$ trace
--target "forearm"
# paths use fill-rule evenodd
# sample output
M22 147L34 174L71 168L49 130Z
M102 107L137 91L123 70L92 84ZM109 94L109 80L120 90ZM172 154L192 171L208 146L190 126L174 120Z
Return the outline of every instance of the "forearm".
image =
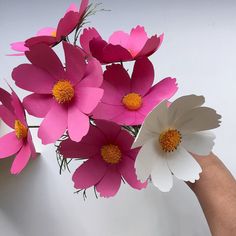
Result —
M214 154L211 154L207 157L199 157L194 155L195 159L199 162L203 170L200 179L193 184L188 184L193 191L196 195L201 205L209 225L211 231L213 236L236 236L236 182L234 178L228 170L224 165Z

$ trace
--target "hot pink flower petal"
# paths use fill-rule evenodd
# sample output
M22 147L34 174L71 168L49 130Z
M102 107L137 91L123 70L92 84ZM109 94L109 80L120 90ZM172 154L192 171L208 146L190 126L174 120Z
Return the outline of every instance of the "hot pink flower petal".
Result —
M90 48L90 46L89 45L91 40L95 38L95 39L99 39L102 40L101 36L100 35L95 28L86 28L85 30L84 28L82 35L80 37L80 44L84 51L89 55L91 55Z
M89 43L90 53L91 51L92 56L99 60L102 63L104 63L103 56L103 51L105 47L106 46L108 45L106 41L105 41L101 38L93 38Z
M56 28L50 27L47 27L40 29L37 33L36 35L39 36L53 36L53 33L56 32Z
M89 117L81 112L77 107L78 106L72 105L74 106L69 106L68 113L68 130L70 138L74 141L79 142L88 132L90 123L89 122Z
M118 92L123 96L129 93L130 93L131 83L130 77L128 73L121 64L114 64L106 67L106 71L104 73L104 79L114 87L115 87ZM106 101L104 100L103 100L104 102Z
M26 52L26 55L30 62L37 67L41 68L41 69L45 70L52 75L55 79L59 80L63 78L64 78L64 69L62 64L60 60L57 56L55 52L48 46L44 44L37 44L39 45L35 45L29 50L31 51Z
M163 34L158 37L157 36L153 36L149 39L147 41L142 50L137 54L135 58L139 58L140 57L145 56L147 57L151 55L156 51L158 50L162 43L163 42L164 34Z
M105 175L102 179L96 186L96 191L99 192L101 197L111 197L115 195L118 191L120 187L121 183L121 176L120 174L115 167L109 167Z
M13 113L14 113L14 109L11 102L12 102L11 94L4 90L5 89L0 88L0 102L9 110Z
M103 81L103 74L102 67L99 61L96 59L92 57L91 57L89 58L88 59L88 63L86 67L86 72L85 70L84 78L80 81L79 86L82 87L100 87Z
M0 119L1 119L9 126L14 129L14 126L16 118L14 114L7 109L7 108L2 105L0 105Z
M45 117L51 108L51 107L53 103L52 95L33 94L31 94L24 98L23 102L24 106L29 114L34 116L37 117L41 118Z
M154 68L152 64L148 58L144 57L142 58L137 60L135 63L132 76L131 85L131 91L139 94L142 96L144 96L150 89L153 83L154 79Z
M38 131L38 137L43 140L42 141L43 144L48 144L53 143L59 139L63 134L65 131L67 127L67 120L68 122L67 113L67 108L62 105L58 104L54 101L50 110L41 124L40 127Z
M145 97L143 97L143 103L142 107L138 110L138 112L146 116L152 109L162 101L170 98L175 94L178 89L176 82L176 79L172 78L169 77L162 80L154 86L151 89L148 94L147 93Z
M78 12L78 8L77 8L76 4L72 3L68 8L66 11L66 13L70 12L71 11Z
M83 159L83 158L87 159L95 156L100 154L100 147L94 143L95 144L88 143L84 143L82 138L81 142L77 142L70 140L72 139L68 139L64 141L63 141L60 146L60 152L63 156L65 158L79 158ZM84 138L91 135L90 132L88 135L84 137Z
M14 130L13 132L9 133L4 136L0 138L0 159L8 157L18 152L22 146L23 145L22 141L17 139L15 132Z
M86 189L92 186L97 184L104 176L107 170L107 168L106 164L102 161L101 157L95 157L90 159L85 162L77 169L73 175L72 179L74 183L74 187L77 189Z
M127 49L131 52L132 56L134 57L141 51L145 44L148 39L147 33L145 32L144 27L138 26L137 27L132 29L130 35L129 40L127 45Z
M97 106L103 95L103 89L90 87L77 87L76 90L77 94L76 95L75 104L80 111L87 114L91 113L95 108Z
M114 45L118 45L122 46L122 47L127 49L128 47L128 43L130 35L129 34L122 31L117 31L113 33L110 37L108 41L110 44Z
M80 17L83 16L88 6L89 2L89 0L82 0L81 2L79 11ZM72 10L77 11L75 9Z
M132 187L136 189L141 189L146 188L147 184L147 182L142 183L137 179L136 172L134 166L134 160L126 156L123 156L122 162L120 163L119 168L121 174L124 178L127 183Z
M20 123L23 123L26 127L27 125L26 120L25 116L26 117L23 105L22 104L18 97L14 91L12 91L12 105L14 108L16 118L22 122Z
M108 104L107 104L100 102L102 103L99 103L97 107L96 107L92 113L93 118L96 119L111 120L115 117L122 115L125 110L123 106L117 105L119 106L115 106Z
M23 52L27 51L29 49L25 46L25 42L23 41L19 42L15 42L10 44L11 48L12 49L16 51Z
M96 120L96 124L98 129L103 133L107 140L107 141L112 142L113 142L117 139L116 138L121 131L121 127L118 125L112 122L108 122L104 120Z
M14 174L18 174L24 169L27 164L29 160L31 155L31 152L30 145L28 144L24 145L23 145L21 149L16 156L11 167L11 173Z
M131 54L128 50L124 48L119 45L115 45L109 44L108 45L104 47L103 52L103 61L108 63L112 62L116 62L127 61L134 59L133 58Z
M112 118L111 120L116 123L122 125L135 125L136 113L136 111L130 111L123 107L123 111L124 112L119 115Z
M12 75L13 79L18 87L22 88L29 91L44 94L51 94L52 89L55 83L55 82L52 76L44 70L41 69L31 64L21 64L13 70Z
M28 131L28 132L27 140L29 147L30 145L31 155L34 159L37 155L33 141L31 133Z
M56 37L58 42L59 41L63 39L61 38L68 36L75 28L79 22L80 18L78 12L70 11L65 14L65 15L59 22L57 28Z
M131 147L134 141L134 137L132 135L131 136L129 132L125 130L121 130L117 136L115 142L122 150L122 152L124 152L131 149Z
M64 42L63 41L63 46L65 54L66 64L66 76L74 85L78 83L81 80L85 73L86 64L85 61L83 54L79 48L72 45L68 43Z
M40 44L45 44L49 46L52 46L56 44L57 42L56 37L47 35L44 35L40 36L35 36L30 38L25 41L25 46L28 48L29 48L35 45ZM28 51L30 49L26 50Z

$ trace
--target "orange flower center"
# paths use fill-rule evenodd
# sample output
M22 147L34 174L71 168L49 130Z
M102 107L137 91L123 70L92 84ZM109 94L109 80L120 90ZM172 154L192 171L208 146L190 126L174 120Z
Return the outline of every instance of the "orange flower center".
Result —
M23 125L19 120L15 120L14 129L15 127L15 132L16 136L19 140L22 139L26 138L28 134L28 128Z
M110 164L116 164L120 162L121 160L121 152L118 146L111 144L107 145L102 146L101 151L101 153L102 159L106 162Z
M168 130L161 133L159 137L159 142L163 151L168 152L172 152L176 150L181 142L182 138L181 134L178 130L174 129L168 129Z
M133 111L137 110L141 107L142 103L142 98L139 94L135 93L130 93L126 95L125 95L122 100L123 105L129 110Z
M54 86L52 90L52 93L56 101L61 104L70 102L74 96L74 89L70 81L64 80L59 80Z
M52 32L51 35L52 37L56 37L57 32L56 31L56 30Z

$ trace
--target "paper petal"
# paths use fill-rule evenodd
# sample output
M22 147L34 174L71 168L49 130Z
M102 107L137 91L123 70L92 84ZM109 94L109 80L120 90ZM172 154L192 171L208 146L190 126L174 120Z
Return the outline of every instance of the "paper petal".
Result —
M23 145L22 141L17 139L15 132L14 130L13 132L9 133L4 136L0 138L0 159L8 157L18 152L22 146Z
M156 154L156 150L155 139L153 138L154 139L149 139L142 147L139 152L135 162L135 166L137 177L141 182L145 182L151 174L153 166L155 165Z
M66 131L68 118L67 117L67 108L55 102L50 110L47 114L45 118L40 126L38 133L38 137L41 139L43 144L47 144L56 142L64 133Z
M212 133L208 131L206 132L199 132L191 134L187 134L182 137L182 141L181 145L187 150L192 153L195 154L202 156L206 156L210 154L214 145L214 143L215 135Z
M66 64L66 73L67 79L71 81L74 85L78 83L83 77L85 73L86 66L85 61L85 59L81 50L81 49L70 44L65 42L63 42L63 46L65 54Z
M136 189L142 189L146 187L147 186L147 182L143 183L140 182L137 178L135 171L134 164L134 160L128 157L124 156L122 161L120 165L119 164L119 169L121 174L124 178L127 183L132 187Z
M199 174L203 171L202 170L200 166L196 160L183 148L180 146L177 150L170 154L167 158L167 160L169 168L174 175L178 178L182 180L187 181L194 182L200 178Z
M107 167L100 157L96 157L88 160L81 165L75 172L73 175L72 179L74 182L74 187L77 189L85 189L95 185L102 179L106 172L107 168Z
M5 123L6 124L12 128L14 129L14 126L16 118L7 108L2 105L0 105L0 119L2 119Z
M191 110L190 110L184 114L178 119L177 119L175 123L175 127L178 127L181 133L183 134L195 132L200 131L208 130L216 128L220 126L220 120L221 116L217 114L215 110L207 107L198 107Z
M150 89L153 83L154 79L154 68L152 64L149 60L150 59L143 57L145 58L143 58L136 60L131 78L132 78L131 83L131 91L139 94L142 96L144 96Z
M24 169L28 162L30 158L31 154L31 150L29 144L25 144L27 145L23 145L21 149L16 156L11 167L11 173L14 174L18 174Z
M79 142L88 132L90 123L89 122L89 117L81 112L75 105L73 106L69 106L68 113L68 130L70 138L74 141Z
M169 117L171 118L170 123L170 124L174 124L177 119L186 112L196 107L200 107L205 102L205 98L202 96L190 95L186 95L188 96L183 96L179 98L178 98L172 103L171 104L169 108Z
M115 195L118 191L120 187L121 183L121 176L119 172L114 168L110 167L107 171L105 175L101 181L96 185L96 189L98 193L99 192L101 197L111 197Z
M75 104L81 112L88 114L92 112L98 104L101 99L103 95L103 89L90 87L79 87L79 85L76 89L77 94L76 95Z
M33 94L30 95L24 98L23 102L24 106L29 114L34 116L37 117L41 118L45 117L51 108L53 103L53 99L51 95Z

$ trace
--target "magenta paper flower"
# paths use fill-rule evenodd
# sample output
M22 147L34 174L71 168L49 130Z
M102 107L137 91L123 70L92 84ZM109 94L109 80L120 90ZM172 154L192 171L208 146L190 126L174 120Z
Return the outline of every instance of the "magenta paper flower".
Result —
M101 197L110 197L115 195L118 191L120 187L122 178L132 187L136 189L141 189L146 187L147 183L142 183L137 180L134 167L134 163L139 149L130 149L134 140L133 136L116 124L108 121L96 120L96 126L91 126L87 135L78 143L74 142L69 139L62 142L60 146L60 153L66 158L77 158L88 159L74 172L73 177L74 185L76 189L86 189L92 186L95 186L97 192L99 192Z
M61 18L57 26L57 28L47 27L42 29L37 32L36 36L21 42L15 42L10 45L13 50L21 52L22 53L14 54L10 54L13 55L24 55L24 52L29 50L29 46L30 47L36 44L43 43L44 43L50 46L53 46L57 44L71 33L77 26L78 25L80 25L86 12L88 5L88 0L82 0L81 2L80 9L78 10L75 4L71 4L69 8L67 10L63 18Z
M93 28L84 29L83 33L80 38L80 42L82 47L88 55L91 55L96 58L102 63L105 64L115 62L128 61L135 60L143 56L147 57L151 55L160 47L163 40L163 34L158 37L155 35L150 38L149 39L145 31L144 27L138 26L135 28L133 28L129 34L122 31L117 31L112 34L107 42L103 40L99 33Z
M32 47L31 50L26 52L26 56L32 64L23 64L14 69L12 74L17 86L34 93L24 98L24 105L29 113L34 116L44 118L39 128L38 135L42 140L43 144L53 143L62 136L67 129L72 140L76 141L80 141L83 136L86 135L89 129L89 118L87 114L91 113L98 103L103 95L103 91L100 87L103 77L101 65L96 59L91 58L86 62L80 49L63 41L63 46L65 54L66 68L64 69L63 65L53 50L48 46L44 44L39 44Z
M165 78L152 87L154 79L154 69L152 63L146 58L140 58L135 63L133 73L130 80L128 72L124 69L122 65L118 64L109 65L104 73L104 81L102 87L104 90L104 96L99 104L92 114L94 119L100 119L109 120L122 125L140 125L151 110L162 101L170 98L174 95L178 88L177 89L176 79L170 78Z
M0 159L6 158L13 155L17 155L16 156L11 167L11 174L19 174L26 166L29 161L30 157L35 157L36 155L35 149L32 141L32 137L27 124L24 109L20 101L15 92L12 92L12 95L7 92L0 87L0 100L2 104L0 107L0 118L10 127L15 130L0 138Z

